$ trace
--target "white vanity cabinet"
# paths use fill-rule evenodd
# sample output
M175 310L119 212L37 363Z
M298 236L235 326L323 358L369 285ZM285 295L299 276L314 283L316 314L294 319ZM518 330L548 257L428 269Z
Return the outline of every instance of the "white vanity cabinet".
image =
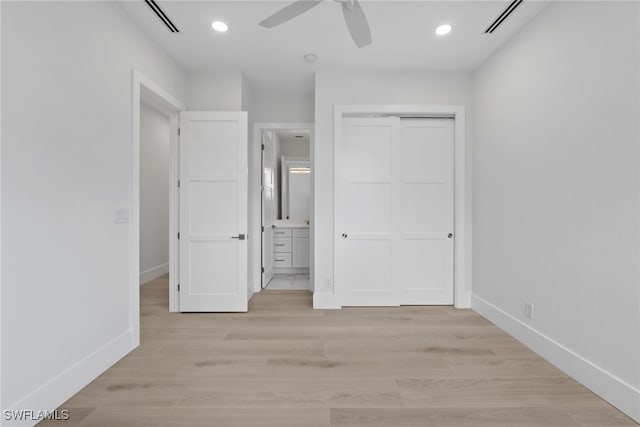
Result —
M279 227L274 229L273 249L274 255L274 267L280 269L292 269L309 268L310 262L309 228L283 228Z
M292 266L295 268L309 268L310 264L310 252L309 229L305 228L306 229L292 229Z

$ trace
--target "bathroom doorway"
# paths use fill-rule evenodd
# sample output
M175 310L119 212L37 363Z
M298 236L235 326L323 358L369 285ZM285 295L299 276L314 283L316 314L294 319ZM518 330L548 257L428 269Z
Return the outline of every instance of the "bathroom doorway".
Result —
M313 178L311 163L311 151L312 129L307 123L294 126L280 126L261 129L261 238L261 290L311 290L312 246Z

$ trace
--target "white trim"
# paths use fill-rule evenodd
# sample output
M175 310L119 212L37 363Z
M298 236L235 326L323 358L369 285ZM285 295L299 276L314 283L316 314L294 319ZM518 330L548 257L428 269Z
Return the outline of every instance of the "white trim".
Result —
M472 295L472 309L487 319L557 367L614 406L638 422L640 422L640 389L629 384L566 347L497 307L477 295Z
M2 173L1 169L2 161L2 137L1 139L2 131L2 102L0 102L0 242L2 242L2 211L2 199L1 195L2 181ZM2 246L0 243L0 332L2 329L2 315L1 311L2 303L2 277ZM2 72L1 59L1 54L0 57L0 93L2 93L1 82L3 81L1 77ZM2 6L0 3L0 22L2 22ZM0 351L0 367L2 367L2 355L3 351ZM0 387L0 403L3 402L2 397L2 387ZM0 46L2 46L2 34L1 36L2 31L0 31ZM0 350L2 346L0 339Z
M342 305L340 299L332 293L326 293L314 292L313 297L313 309L342 309Z
M340 142L343 117L353 115L384 115L453 117L455 121L455 165L454 204L455 208L454 229L455 238L454 271L454 307L459 308L471 308L471 237L472 233L471 224L471 188L470 184L471 174L471 162L467 162L466 122L465 107L461 105L335 105L334 110L334 148ZM332 298L322 298L317 301L327 301L331 307L317 305L314 297L314 308L334 308L342 291L334 285Z
M131 347L134 331L131 328L53 377L18 401L6 406L5 410L53 410L59 406L61 401L66 401L131 351ZM3 420L2 426L19 425L23 426L28 425L33 426L35 422L31 423L19 422L7 422Z
M129 250L130 269L129 273L130 293L130 320L133 333L133 348L138 347L140 340L139 288L140 280L140 169L140 107L143 99L147 100L155 106L164 109L170 117L171 138L170 143L170 197L170 267L169 311L177 311L178 304L177 281L178 246L176 242L178 214L177 209L177 187L172 184L177 183L178 169L177 163L178 127L178 112L186 109L185 105L175 98L168 92L134 68L132 74L132 150L130 203Z
M167 262L148 269L140 273L140 286L148 282L156 279L168 273L169 273L169 262Z
M257 162L262 158L261 148L262 140L262 132L266 130L305 130L311 132L310 143L310 162L312 170L311 176L313 189L314 165L313 151L314 143L314 123L310 122L255 122L254 127L253 138L254 142L250 150L254 150L258 153ZM254 271L258 272L258 277L254 279L254 292L261 292L261 288L262 274L261 270L262 264L262 239L260 227L262 220L261 170L256 175L259 206L257 210L260 215L257 229L260 234L260 238L255 240L257 243L254 249ZM314 290L313 281L313 270L314 268L313 255L315 241L314 234L313 208L314 204L315 194L313 195L311 204L310 239L311 250L310 259L310 281L311 289ZM250 193L249 197L250 201L252 196ZM260 167L260 161L257 166ZM254 168L254 165L249 166Z

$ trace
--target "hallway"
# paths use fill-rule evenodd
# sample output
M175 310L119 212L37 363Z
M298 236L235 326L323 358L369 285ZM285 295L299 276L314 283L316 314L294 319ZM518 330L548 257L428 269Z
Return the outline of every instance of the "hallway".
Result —
M540 426L577 427L630 426L637 425L594 394L571 379L471 310L456 310L450 307L351 308L333 311L312 310L310 291L273 291L257 294L251 301L248 314L167 313L168 279L164 277L141 287L141 345L60 407L71 412L71 421L43 422L40 426L229 426L313 427L318 426L441 426L508 427Z

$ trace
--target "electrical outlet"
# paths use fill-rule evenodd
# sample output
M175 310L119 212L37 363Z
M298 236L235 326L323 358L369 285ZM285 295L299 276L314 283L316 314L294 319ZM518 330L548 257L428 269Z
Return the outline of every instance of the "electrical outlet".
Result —
M526 318L533 319L534 317L534 308L532 303L525 302L524 309L524 313Z
M333 290L333 280L331 279L326 279L325 282L325 290Z

